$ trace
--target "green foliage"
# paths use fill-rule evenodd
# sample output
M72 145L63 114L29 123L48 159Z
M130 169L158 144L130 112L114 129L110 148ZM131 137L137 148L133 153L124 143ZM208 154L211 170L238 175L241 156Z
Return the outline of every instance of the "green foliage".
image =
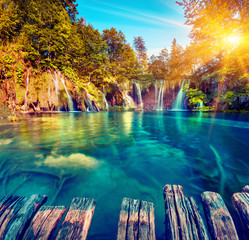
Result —
M165 47L164 49L162 49L158 56L156 56L152 55L149 61L148 68L149 72L151 72L156 80L166 80L167 78L167 74L169 70L168 62L169 60L169 56L168 51Z
M63 67L62 70L63 75L68 79L69 79L73 82L77 84L78 82L79 84L80 79L76 72L74 71L75 70L69 67Z
M236 98L237 97L235 92L231 91L227 91L226 93L221 95L221 102L225 103L229 103L227 104L232 105L233 101L234 102Z
M195 111L210 112L211 112L215 110L216 109L212 106L205 106L201 107L196 107L192 110Z
M24 66L20 65L17 65L15 70L16 76L16 82L19 84L24 86L23 78L24 70Z
M190 88L189 88L188 84L185 84L183 89L186 93L186 95L188 98L189 103L191 106L203 103L207 103L207 98L206 94L204 94L201 90Z
M144 40L143 39L141 36L137 36L139 37L134 37L134 47L136 52L136 56L139 63L143 69L144 70L146 70L147 66L147 54L146 50L147 51Z
M112 28L109 30L107 29L103 30L102 38L106 42L107 46L107 56L109 61L107 64L107 68L111 75L120 78L120 74L121 75L127 79L131 79L136 77L141 71L139 69L139 65L136 59L135 53L134 52L131 48L129 44L127 44L124 34L120 31L118 32L116 29Z
M114 107L109 107L109 111L112 112L122 112L127 111L127 108L126 110L124 106L112 106ZM131 110L132 112L132 109Z

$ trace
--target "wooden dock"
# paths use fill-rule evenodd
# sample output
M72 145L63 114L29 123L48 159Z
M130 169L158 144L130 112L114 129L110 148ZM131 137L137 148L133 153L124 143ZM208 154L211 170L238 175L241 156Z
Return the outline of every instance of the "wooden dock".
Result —
M25 239L29 240L40 239L87 239L88 233L95 209L95 200L87 198L74 198L69 208L62 206L44 206L47 199L46 196L35 194L28 198L15 196L6 196L0 199L0 239L14 240L15 239ZM201 196L205 216L202 216L193 198L184 196L183 189L180 185L166 185L163 189L163 193L165 208L165 240L239 240L238 234L232 218L222 198L218 193L210 192L204 192ZM117 240L156 240L154 207L153 203L142 201L135 199L124 198L122 202L118 226L117 227ZM232 197L232 203L236 210L241 221L243 228L244 239L249 239L249 186L245 186L241 193L235 193Z

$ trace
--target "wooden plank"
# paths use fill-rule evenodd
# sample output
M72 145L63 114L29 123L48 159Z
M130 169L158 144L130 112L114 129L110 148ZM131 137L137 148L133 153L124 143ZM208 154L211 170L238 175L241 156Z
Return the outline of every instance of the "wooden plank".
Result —
M17 239L21 239L23 236L25 231L31 220L40 207L47 199L47 197L42 195L34 194L29 198L15 215L8 223L5 229L5 233L4 239L9 240Z
M127 229L128 217L130 206L130 199L126 198L125 197L122 201L120 214L119 218L118 229L117 240L125 240L126 238Z
M155 240L156 239L155 230L155 219L154 208L154 204L149 202L148 208L149 218L149 224L150 228L149 235L149 239Z
M144 201L141 201L141 204L139 214L139 224L138 239L141 240L154 240L156 239L155 234L154 212L154 207L153 203L148 202Z
M189 231L191 231L191 236L193 240L197 240L199 239L198 234L198 230L194 220L194 215L192 207L190 202L188 198L186 196L185 198L185 202L187 210L189 214L189 221L190 223L188 229L189 227Z
M245 231L246 235L249 236L249 193L243 192L245 193L237 193L233 194L232 199L232 201L233 205L238 213L239 216Z
M7 195L3 197L0 201L0 217L5 211L17 198L16 196L11 196Z
M189 212L188 213L187 207L185 202L185 198L183 193L182 186L177 185L173 185L174 194L175 198L175 204L178 218L178 222L180 234L182 240L189 240L194 239L191 227ZM196 233L197 235L197 230Z
M176 239L180 239L180 235L179 231L178 224L177 210L175 206L175 202L173 188L172 189L171 185L165 185L163 189L164 200L165 208L165 227L166 239L169 240Z
M1 240L4 236L7 230L7 228L6 228L16 214L21 208L24 204L27 199L28 198L22 197L16 197L14 201L8 207L1 216L0 219L0 238Z
M192 234L193 234L193 239L204 240L209 240L208 233L205 225L198 208L195 201L192 197L187 197L189 198L185 198L186 206L187 206L190 218Z
M140 200L134 199L130 199L130 206L128 219L127 230L127 240L137 240L138 236L139 216L140 202L141 204Z
M249 193L249 185L246 185L242 190L242 192L246 192Z
M23 239L31 240L36 239L52 239L52 237L57 227L65 212L67 208L63 206L42 206L35 216L30 225L26 231L24 236Z
M86 239L91 222L94 213L95 207L95 202L93 199L85 198L74 198L71 204L68 212L60 228L57 236L56 239Z
M201 196L203 206L207 221L210 234L212 239L227 240L237 240L239 239L231 216L223 200L219 194L218 193L210 192L204 192Z
M137 239L144 240L155 240L155 236L154 207L153 203L138 200L134 199L124 198L122 202L118 227L118 231L117 240L139 240Z

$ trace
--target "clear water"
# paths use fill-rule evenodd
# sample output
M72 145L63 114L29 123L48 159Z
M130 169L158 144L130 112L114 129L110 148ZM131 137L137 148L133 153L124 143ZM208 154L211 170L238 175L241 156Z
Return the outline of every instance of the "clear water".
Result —
M127 112L123 113L102 112L98 113L60 113L36 115L24 115L24 120L16 123L11 123L0 119L0 195L13 194L28 196L34 193L46 194L49 198L48 204L69 205L73 197L80 196L94 198L97 204L88 239L115 239L121 202L123 197L127 197L150 201L155 204L156 226L157 239L164 239L164 207L162 189L165 184L179 184L183 186L185 195L193 196L201 207L200 194L207 190L219 192L223 197L230 210L233 211L230 199L233 193L240 191L242 187L249 183L249 161L248 157L249 143L249 115L223 114L179 112Z

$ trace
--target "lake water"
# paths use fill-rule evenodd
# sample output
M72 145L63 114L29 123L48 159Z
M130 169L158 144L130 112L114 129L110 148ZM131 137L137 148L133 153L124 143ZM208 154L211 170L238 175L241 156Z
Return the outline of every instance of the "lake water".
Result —
M214 191L220 193L231 211L234 211L230 200L233 193L240 191L249 181L249 115L179 112L135 112L113 113L109 112L91 113L60 113L33 115L24 115L22 122L10 123L5 120L0 120L0 195L11 194L26 196L36 193L48 195L48 204L69 205L73 197L89 197L94 198L97 204L88 239L116 239L120 207L123 197L135 198L153 202L155 206L156 228L157 239L164 239L164 206L162 189L165 184L178 184L183 186L185 195L194 197L201 208L200 195L203 191Z

